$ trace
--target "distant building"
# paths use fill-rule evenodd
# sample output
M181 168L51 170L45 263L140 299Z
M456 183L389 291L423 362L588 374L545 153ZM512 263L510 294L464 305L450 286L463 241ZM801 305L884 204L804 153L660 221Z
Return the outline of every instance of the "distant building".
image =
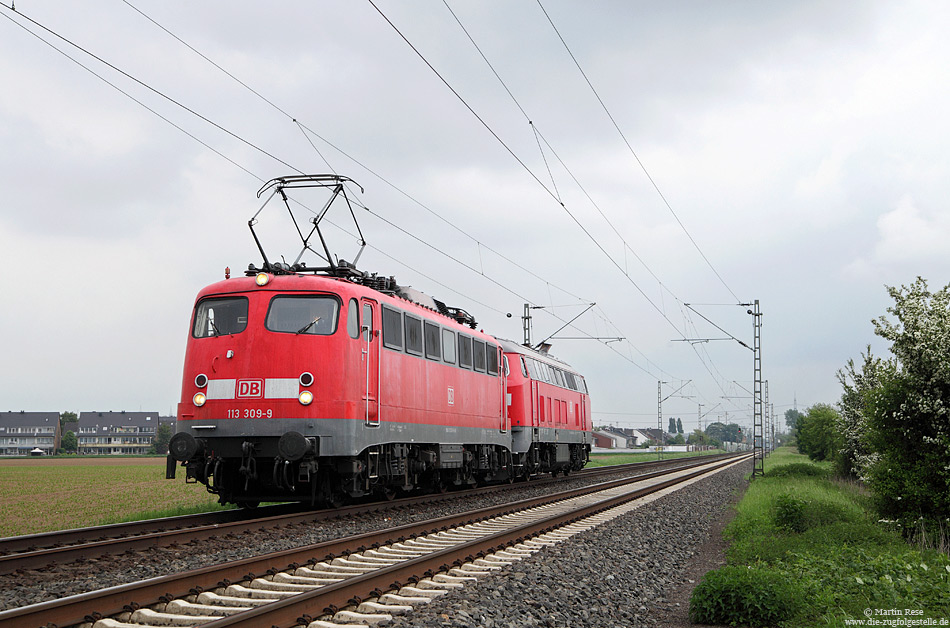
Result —
M83 412L79 414L78 429L78 454L83 455L116 455L147 454L153 444L159 423L159 416L157 412L109 412Z
M599 447L613 449L628 449L635 447L635 441L631 441L630 437L624 433L624 429L610 427L598 430L594 432L594 446Z
M11 456L46 455L53 455L59 447L61 442L60 417L59 412L27 412L23 411L15 412L8 411L0 413L0 455Z

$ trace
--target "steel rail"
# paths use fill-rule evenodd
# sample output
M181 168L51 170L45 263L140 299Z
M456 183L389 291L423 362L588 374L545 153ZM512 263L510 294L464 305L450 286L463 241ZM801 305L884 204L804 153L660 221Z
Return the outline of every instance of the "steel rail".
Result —
M681 471L689 466L681 466L557 493L435 519L323 542L176 574L159 577L0 612L0 625L29 628L74 625L188 595L193 595L285 569L335 557L340 554L363 550L423 535L537 506L623 485L627 483L646 480ZM712 457L703 457L697 467L709 464ZM730 456L722 465L733 463L737 457ZM138 604L129 604L133 598Z
M493 552L579 520L735 463L735 461L727 461L697 471L568 512L550 516L543 519L367 573L228 617L203 624L203 628L253 628L263 625L282 628L306 624L315 619L311 614L317 609L316 615L332 614L348 605L357 605L368 597L377 596L387 589L400 588L403 583L412 582L439 571L448 570L451 564L459 565L463 562Z
M241 511L226 511L222 513L209 513L135 522L0 539L0 575L23 570L43 568L55 564L160 546L206 539L278 526L317 522L348 516L387 511L497 491L560 482L553 478L541 478L526 483L495 485L443 494L414 496L390 501L371 502L341 507L331 510L299 511L262 517L250 518ZM635 463L589 469L579 473L574 477L594 477L700 460L710 461L720 459L723 455ZM277 510L288 510L287 506L276 506Z

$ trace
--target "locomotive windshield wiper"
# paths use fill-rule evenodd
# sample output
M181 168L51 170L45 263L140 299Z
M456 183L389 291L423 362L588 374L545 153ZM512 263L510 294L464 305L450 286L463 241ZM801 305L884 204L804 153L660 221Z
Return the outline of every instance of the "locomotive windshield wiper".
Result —
M213 320L214 319L209 319L209 321L208 321L214 332L214 336L219 336L223 335L222 333L215 324Z
M313 320L296 332L297 335L302 334L306 332L315 324L322 318L318 315Z

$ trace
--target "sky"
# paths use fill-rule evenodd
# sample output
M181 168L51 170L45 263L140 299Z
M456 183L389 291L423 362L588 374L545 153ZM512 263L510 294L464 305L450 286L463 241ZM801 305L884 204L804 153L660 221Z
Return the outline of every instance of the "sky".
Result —
M172 414L180 395L183 357L195 295L203 287L262 261L246 223L262 207L256 191L274 176L333 172L353 178L356 218L368 244L358 268L388 276L472 313L485 332L521 342L524 303L532 304L533 342L555 334L550 352L586 375L596 424L649 428L678 416L688 431L715 420L752 425L754 326L745 303L760 302L762 372L775 414L841 398L836 372L867 349L887 355L870 322L892 304L887 289L924 277L934 289L950 283L950 163L946 154L950 105L950 5L940 2L567 2L554 0L253 2L114 0L67 3L39 0L2 1L0 11L0 250L6 265L0 320L0 411L144 410ZM258 218L267 255L294 259L301 246L284 212L269 204ZM326 237L334 254L351 261L359 250L349 215L334 205ZM324 199L300 195L300 203L319 208Z

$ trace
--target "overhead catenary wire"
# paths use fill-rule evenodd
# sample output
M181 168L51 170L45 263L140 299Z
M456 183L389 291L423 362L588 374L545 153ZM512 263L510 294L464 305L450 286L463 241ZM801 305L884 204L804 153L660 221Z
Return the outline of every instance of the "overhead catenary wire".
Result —
M428 60L419 50L372 0L367 0L370 4L394 30L397 34L463 105L478 121L503 147L542 189L560 206L592 242L624 276L672 328L680 335L684 336L677 326L666 314L624 270L598 239L594 237L583 223L568 209L567 205L558 198L557 194L550 189L474 109L448 81Z
M543 149L540 144L542 140L561 165L622 242L625 250L629 250L656 281L660 287L668 292L676 301L682 305L683 301L667 288L654 272L629 244L623 236L567 165L541 133L537 126L507 84L493 65L459 17L446 0L442 1L463 32L530 126L533 132L549 175L554 182L554 178ZM722 391L721 376L717 379L713 369L718 373L712 358L705 350L701 353L693 346L694 353L703 364L705 369L714 379ZM629 279L629 271L625 267L622 271ZM561 201L560 194L556 193L557 199Z
M557 192L556 184L544 151L541 145L542 141L547 148L611 229L621 241L626 250L630 251L645 269L663 289L667 290L677 301L682 301L667 288L655 273L631 246L588 191L539 129L537 124L527 112L504 80L465 26L455 11L450 6L447 0L442 1L472 45L489 68L532 129L546 168L554 186L557 199L561 201L560 193ZM629 276L629 271L624 267L623 272Z
M193 134L189 133L176 124L172 121L151 109L141 101L136 99L125 92L122 92L126 95L139 104L157 115L167 122L171 124L188 135L188 136L202 144L205 147L211 150L216 154L222 157L237 167L241 169L248 174L254 177L254 178L259 181L263 179L256 175L255 175L246 168L245 168L239 164L234 160L228 157L220 151L214 148L206 142L200 139ZM549 283L551 282L546 282L547 285L552 286L560 290L563 290L560 287ZM500 313L502 311L495 308L488 307L493 310ZM388 255L386 256L400 263L403 263ZM407 265L407 267L418 273L418 271ZM430 277L426 278L436 282L434 283L439 283ZM117 87L113 84L112 84L116 89L122 90ZM298 173L301 170L294 168ZM249 142L245 141L246 144L251 145ZM648 373L650 372L644 369L644 372ZM485 277L484 272L478 274L481 274ZM375 247L372 247L378 251L379 249ZM108 83L107 79L102 79L104 80ZM475 302L479 302L473 299L471 299ZM486 304L480 303L482 306ZM212 122L213 126L217 126L219 125L214 125ZM446 284L439 284L444 286ZM199 117L203 117L200 114ZM461 292L457 294L462 294ZM316 149L316 146L313 147ZM48 43L50 42L45 42ZM546 139L545 142L546 144ZM553 148L552 151L553 153ZM448 288L451 289L453 288ZM469 298L471 297L466 297Z
M484 248L502 259L546 284L549 288L553 286L560 291L583 302L585 300L560 286L553 284L489 246L478 240L465 231L382 176L316 132L298 119L217 63L126 0L122 1L159 28L244 87L288 118L301 130L312 147L331 170L336 171L329 161L310 139L309 134L325 143L428 212L466 237L474 241L479 249ZM468 269L481 275L493 283L524 300L532 301L508 288L487 275L453 256L423 241L404 229L358 202L355 203L396 229L425 244L434 250ZM630 358L609 347L616 353L648 374L653 374ZM625 339L643 358L650 362L629 340ZM550 314L563 323L563 318ZM377 247L369 247L381 252ZM500 311L495 308L489 308L495 311ZM399 261L388 255L392 260ZM587 333L580 329L580 333Z
M9 6L0 4L5 8L12 10L19 16L25 17L29 22L84 53L120 74L198 118L260 152L275 159L298 173L303 174L303 171L276 157L270 153L180 102L170 97L88 50L33 19L18 12ZM265 182L264 178L256 174L224 154L143 102L100 74L7 15L3 14L8 20L98 78L108 85L200 144L238 168L259 182ZM386 253L377 247L368 245L372 249L416 272L411 266ZM625 355L618 354L623 358L646 373L650 372ZM450 287L453 292L482 305L484 304ZM478 273L507 290L512 291L483 273ZM565 322L562 317L549 313L553 318ZM331 225L349 234L340 226L328 221ZM489 309L503 314L499 309L486 305ZM581 333L591 335L581 329L574 327ZM529 300L518 293L514 292L519 298ZM368 210L363 204L356 204ZM550 288L551 282L545 282ZM441 282L435 282L445 286ZM612 347L607 347L615 351Z
M588 85L626 146L669 211L707 265L736 301L740 300L726 282L708 258L680 219L652 176L628 140L598 92L570 48L541 2L541 0L537 0L538 5Z

